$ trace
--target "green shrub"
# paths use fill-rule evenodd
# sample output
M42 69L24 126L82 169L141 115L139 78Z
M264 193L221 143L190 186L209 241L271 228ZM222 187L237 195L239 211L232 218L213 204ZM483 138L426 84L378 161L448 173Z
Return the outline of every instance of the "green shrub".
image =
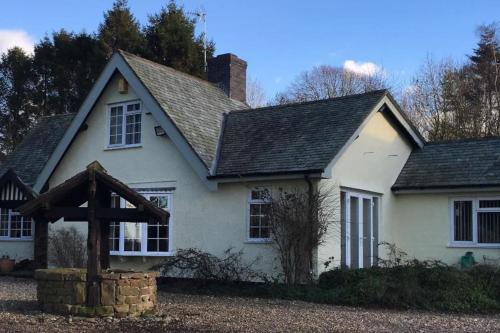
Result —
M462 270L436 262L425 262L413 260L400 265L389 267L375 267L363 269L351 269L337 268L321 274L319 281L319 287L324 290L328 290L332 297L331 303L347 305L372 306L379 306L393 308L410 308L458 312L480 312L495 311L500 309L499 284L500 273L497 268L477 266L470 270Z

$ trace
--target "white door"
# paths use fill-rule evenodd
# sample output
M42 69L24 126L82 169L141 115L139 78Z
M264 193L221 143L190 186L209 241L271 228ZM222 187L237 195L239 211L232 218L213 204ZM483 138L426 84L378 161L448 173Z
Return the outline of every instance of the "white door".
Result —
M378 207L375 210L375 203L378 205L378 199L370 195L354 192L345 192L344 217L344 228L345 232L342 233L345 238L343 248L345 261L345 265L352 268L358 268L369 267L374 264L374 247L377 246L375 236L377 233L374 232L374 212L378 213ZM378 217L375 217L375 221L378 221Z

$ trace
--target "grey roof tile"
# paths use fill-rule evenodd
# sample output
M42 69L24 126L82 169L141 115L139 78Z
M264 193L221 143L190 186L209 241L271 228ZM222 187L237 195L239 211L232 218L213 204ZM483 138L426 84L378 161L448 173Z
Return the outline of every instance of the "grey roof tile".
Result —
M122 56L182 134L207 167L210 167L215 157L223 113L234 110L247 109L247 105L238 101L231 99L219 88L209 82L125 52L120 51Z
M28 134L13 152L9 154L0 167L0 177L9 169L13 169L21 180L28 186L33 186L37 178L69 126L75 115L76 114L66 114L42 118Z
M323 170L356 131L376 105L386 94L387 90L380 90L367 93L312 102L300 103L249 110L230 112L226 117L215 177L227 177L244 175L274 173L287 173L304 171Z
M413 151L393 186L393 190L411 190L444 188L500 186L500 138L486 138L430 143L420 149Z

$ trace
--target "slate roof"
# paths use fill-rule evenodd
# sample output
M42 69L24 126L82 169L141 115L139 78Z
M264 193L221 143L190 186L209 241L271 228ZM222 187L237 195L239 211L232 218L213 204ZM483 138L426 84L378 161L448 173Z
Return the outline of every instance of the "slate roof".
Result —
M428 143L424 148L413 151L393 186L393 191L468 187L477 187L500 186L500 137L495 138L471 139L455 141Z
M221 89L209 82L142 58L123 51L119 52L169 117L204 163L209 169L215 157L223 114L229 111L249 108L246 104L229 98Z
M47 117L42 118L28 134L13 152L7 156L4 162L0 166L0 178L9 169L13 169L19 178L28 186L33 186L38 176L41 172L52 153L55 149L76 114L66 114Z
M226 116L215 177L233 177L237 176L301 172L308 171L321 172L337 154L359 127L380 100L388 93L385 89L367 93L318 101L292 104L249 110L231 112Z

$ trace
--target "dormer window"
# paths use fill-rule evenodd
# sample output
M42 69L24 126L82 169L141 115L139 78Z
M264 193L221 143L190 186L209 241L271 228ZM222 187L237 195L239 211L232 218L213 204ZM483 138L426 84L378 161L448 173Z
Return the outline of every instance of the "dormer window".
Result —
M141 103L137 101L129 102L109 105L108 108L109 130L109 136L108 147L112 148L117 147L130 147L139 146L141 143L141 123L142 119L141 108Z

